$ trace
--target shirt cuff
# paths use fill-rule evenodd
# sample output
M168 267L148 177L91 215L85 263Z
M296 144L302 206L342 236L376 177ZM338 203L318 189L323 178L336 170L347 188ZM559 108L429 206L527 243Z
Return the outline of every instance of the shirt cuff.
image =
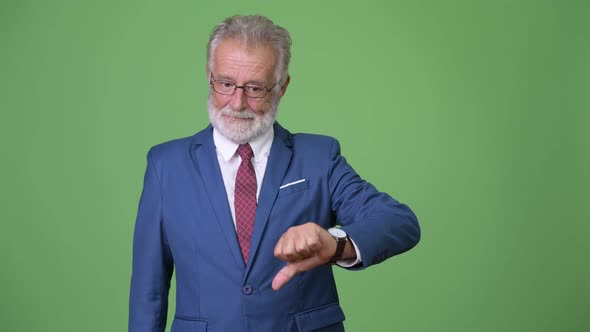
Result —
M361 255L357 245L356 244L353 239L349 237L350 242L353 244L356 254L356 259L342 259L336 262L336 266L337 265L344 268L349 268L354 266L362 262Z

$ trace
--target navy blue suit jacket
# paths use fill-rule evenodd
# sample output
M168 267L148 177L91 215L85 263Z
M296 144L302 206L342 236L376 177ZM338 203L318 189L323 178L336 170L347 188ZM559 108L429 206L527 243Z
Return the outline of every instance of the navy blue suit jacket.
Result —
M133 245L133 266L130 297L129 332L165 331L169 287L174 268L176 275L176 312L172 326L172 332L212 332L343 331L344 314L340 308L331 265L321 266L296 276L279 291L272 290L271 283L276 274L285 264L273 256L274 246L287 228L312 221L326 228L339 224L356 243L362 256L362 263L352 269L361 269L412 248L419 240L420 232L416 217L409 208L360 178L340 154L339 142L330 137L305 134L292 134L275 123L275 133L259 197L248 266L242 259L213 142L211 126L191 137L176 140L153 147L148 154L148 161L135 229ZM282 185L302 179L306 180L280 189Z

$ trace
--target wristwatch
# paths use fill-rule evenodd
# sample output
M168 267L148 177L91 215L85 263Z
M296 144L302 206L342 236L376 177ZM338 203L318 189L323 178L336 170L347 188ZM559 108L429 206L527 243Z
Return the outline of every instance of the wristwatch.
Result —
M348 241L348 235L342 229L338 228L331 228L327 230L336 240L337 242L337 246L336 251L334 255L328 263L329 264L334 264L338 261L342 259L342 255L345 248L346 244Z

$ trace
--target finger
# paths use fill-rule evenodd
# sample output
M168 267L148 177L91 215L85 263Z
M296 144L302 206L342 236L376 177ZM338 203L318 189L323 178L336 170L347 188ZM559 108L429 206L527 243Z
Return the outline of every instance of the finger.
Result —
M272 285L273 290L277 291L281 288L288 282L296 275L305 271L310 270L318 266L323 264L322 260L318 256L313 256L308 258L301 261L289 263L279 271L273 280Z
M303 237L298 239L297 240L294 244L295 251L300 260L311 256L313 252L313 251L308 244L308 236L305 234L303 234Z
M283 255L286 259L286 261L291 262L293 262L301 259L301 258L296 249L296 247L297 239L295 239L291 237L288 241L285 242Z
M306 248L305 239L299 234L293 232L287 231L281 238L275 247L275 257L276 257L284 261L291 262L298 261L304 258L309 256L309 254L305 255Z
M284 260L283 251L284 244L286 240L285 239L285 234L283 234L280 238L275 246L274 251L274 256L282 260Z
M313 252L318 252L322 247L320 239L318 235L319 234L314 233L312 234L307 234L305 235L306 245L312 253Z
M282 235L277 244L274 251L275 257L284 261L290 261L295 260L293 253L295 252L293 243L292 234L289 232L287 232Z

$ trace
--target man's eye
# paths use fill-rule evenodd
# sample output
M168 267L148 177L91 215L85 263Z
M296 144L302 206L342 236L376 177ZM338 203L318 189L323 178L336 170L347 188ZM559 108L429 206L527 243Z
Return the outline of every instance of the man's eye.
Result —
M247 91L254 93L258 93L262 91L264 87L252 85L249 85L245 87L249 90Z
M232 88L234 85L234 83L230 82L221 81L220 84L223 88Z

